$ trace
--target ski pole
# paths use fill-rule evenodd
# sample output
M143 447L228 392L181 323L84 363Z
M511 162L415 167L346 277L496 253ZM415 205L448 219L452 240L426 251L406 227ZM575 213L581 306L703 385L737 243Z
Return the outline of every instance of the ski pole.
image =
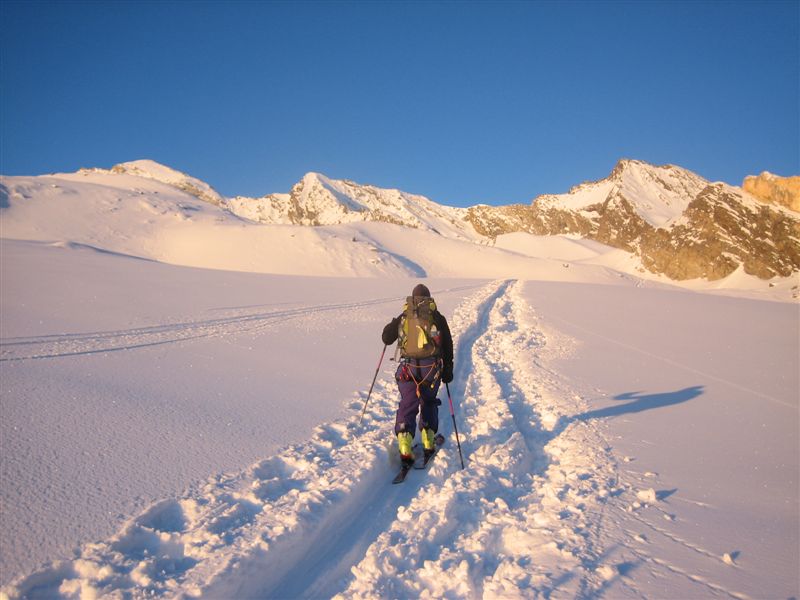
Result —
M448 383L445 383L446 387L448 396L450 411L453 422L453 425L456 437L457 445L462 469L465 469L463 458L456 422L453 405Z
M376 380L382 361L384 357L385 351L388 345L385 344L379 360L378 366L376 368L375 374L371 385L369 389L368 395L363 409L360 417L359 424L360 425L362 421L367 408L368 403Z

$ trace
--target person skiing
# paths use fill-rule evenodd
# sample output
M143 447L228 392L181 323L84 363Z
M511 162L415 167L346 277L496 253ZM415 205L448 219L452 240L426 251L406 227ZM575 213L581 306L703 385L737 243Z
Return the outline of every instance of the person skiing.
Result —
M423 283L415 286L402 314L395 318L383 328L382 340L387 346L397 341L401 358L395 376L400 394L400 400L396 415L395 427L401 459L406 466L414 462L412 447L419 413L419 428L426 461L435 451L435 437L438 430L438 407L441 403L436 396L441 382L448 383L453 380L453 347L451 334L446 319L438 310L428 288Z

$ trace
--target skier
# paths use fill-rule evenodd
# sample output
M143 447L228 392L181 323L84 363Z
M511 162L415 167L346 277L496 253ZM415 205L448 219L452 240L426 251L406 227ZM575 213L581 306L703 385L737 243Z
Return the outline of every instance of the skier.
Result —
M401 398L396 415L395 432L397 436L400 455L404 465L409 466L414 462L412 447L416 426L416 420L419 412L419 427L426 462L435 451L435 436L438 430L438 407L441 403L436 396L441 382L448 383L453 380L453 347L451 334L445 317L438 311L427 287L420 284L415 286L403 312L384 327L381 340L388 346L399 339L398 349L401 359L395 375Z

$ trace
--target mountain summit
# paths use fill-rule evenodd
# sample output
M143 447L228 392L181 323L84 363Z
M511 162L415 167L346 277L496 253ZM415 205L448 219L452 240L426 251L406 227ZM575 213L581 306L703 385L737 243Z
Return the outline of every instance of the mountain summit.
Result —
M368 221L389 223L438 233L447 237L472 239L476 235L464 221L466 209L442 206L423 196L411 194L395 189L384 189L369 185L362 185L349 180L336 180L314 172L309 172L293 186L289 194L272 194L259 198L234 197L228 201L229 208L239 216L264 224L331 225Z
M566 194L540 196L533 201L541 209L580 210L601 204L610 199L620 202L626 202L645 221L655 227L661 227L678 217L685 211L689 203L709 182L690 171L673 165L655 166L641 161L621 159L608 177L596 182L587 182L574 187Z
M226 200L212 187L203 181L149 159L144 159L117 164L109 170L99 169L82 169L81 172L107 173L131 175L150 179L164 183L188 193L193 196L210 203L219 206L223 205Z

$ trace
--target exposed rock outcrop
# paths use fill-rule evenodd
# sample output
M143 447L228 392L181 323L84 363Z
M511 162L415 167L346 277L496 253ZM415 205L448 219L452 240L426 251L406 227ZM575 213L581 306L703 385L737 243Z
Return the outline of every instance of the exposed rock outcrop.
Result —
M574 234L637 254L647 270L678 280L701 278L712 280L723 278L742 266L745 272L763 279L790 275L800 270L800 216L780 206L759 203L740 189L720 183L711 183L684 169L672 166L657 167L637 161L620 161L608 178L574 187L568 194L541 196L530 205L514 205L501 207L477 206L469 209L467 218L479 233L492 237L518 231L541 235Z
M228 207L239 216L258 222L269 224L275 223L314 226L368 221L389 223L413 228L430 230L452 237L476 237L464 220L466 209L442 206L423 196L411 194L394 189L385 189L370 185L363 185L347 180L335 180L313 172L307 174L293 186L289 194L273 194L257 198L236 197L228 200Z
M779 210L754 202L739 189L719 182L708 186L691 202L683 218L670 229L660 229L643 236L640 245L640 253L644 265L650 270L677 280L700 278L715 280L729 275L741 265L746 273L766 280L778 276L785 277L800 269L800 220L787 210Z
M800 212L800 176L782 177L764 171L760 175L746 177L742 186L744 190L760 200L784 206L794 211Z

